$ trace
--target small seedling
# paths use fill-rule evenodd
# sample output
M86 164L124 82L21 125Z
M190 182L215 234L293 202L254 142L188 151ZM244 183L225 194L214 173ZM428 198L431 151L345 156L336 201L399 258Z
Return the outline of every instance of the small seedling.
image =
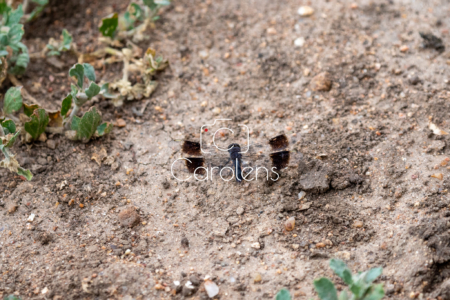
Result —
M337 291L333 282L327 278L323 277L315 280L313 284L318 295L321 300L381 300L384 296L383 284L372 284L382 273L382 268L373 268L365 272L359 272L353 275L350 270L343 261L335 259L330 260L330 267L348 286L350 293L346 290L343 290L338 297ZM292 300L288 290L282 288L276 295L275 300Z
M28 180L31 180L33 176L30 171L22 168L19 164L15 157L10 150L20 133L20 131L17 131L15 123L11 120L0 119L0 150L5 157L0 163L0 167L6 168L13 172L17 173L18 175L22 176Z
M6 296L2 299L5 300L20 300L22 299L14 295L8 295L10 296Z
M134 2L129 5L127 11L123 14L119 16L119 13L114 13L102 19L102 23L99 29L103 36L111 39L112 40L116 39L121 40L129 38L132 38L134 42L142 41L146 38L144 34L151 23L159 19L158 13L161 7L170 5L170 1L166 0L144 0L144 5L142 6Z
M124 100L142 99L144 97L148 97L153 93L157 86L157 82L152 79L155 73L164 69L168 66L168 62L161 56L156 57L156 53L154 49L148 48L143 58L139 59L135 59L133 56L133 52L131 49L125 48L120 51L111 48L107 48L108 53L114 56L121 58L124 62L122 79L116 81L102 86L101 93L105 98L110 98L115 106L119 106L123 105ZM128 78L130 72L138 72L142 81L132 85Z
M8 6L4 0L0 2L0 13L2 16L0 30L0 57L7 57L8 72L12 74L22 74L28 66L29 60L28 48L21 41L24 34L23 25L19 23L23 15L22 5L19 5L15 10Z
M62 34L62 39L59 41L54 40L56 39L50 38L49 42L46 47L50 51L46 54L49 56L61 55L61 52L64 52L69 51L73 49L73 38L71 34L65 29L63 29Z
M80 118L76 116L82 105L100 93L101 88L95 83L96 78L94 68L89 64L86 63L82 64L77 64L72 67L68 74L76 79L76 84L71 84L71 93L63 100L61 110L61 115L64 119L65 128L69 130L65 133L68 138L72 140L79 140L83 142L87 142L94 136L102 136L108 133L112 130L112 126L109 122L102 123L102 119L101 114L97 111L95 107L92 107ZM72 111L68 117L67 114L72 107Z
M291 296L288 290L286 289L281 289L276 295L275 300L291 300Z
M382 268L373 268L367 271L352 275L350 270L343 261L335 259L330 260L330 267L332 268L336 275L340 277L348 287L350 293L346 290L342 291L338 298L336 289L332 281L323 277L314 281L314 286L321 300L346 300L350 299L355 300L381 300L384 296L383 284L373 284L373 281L382 274Z

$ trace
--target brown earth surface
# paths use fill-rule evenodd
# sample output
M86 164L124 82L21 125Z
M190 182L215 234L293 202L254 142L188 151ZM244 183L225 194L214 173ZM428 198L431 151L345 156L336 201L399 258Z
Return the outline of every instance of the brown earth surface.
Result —
M294 299L317 298L311 282L322 275L332 278L340 291L344 286L328 267L329 258L342 258L354 272L382 265L386 299L435 298L450 299L450 248L449 175L450 137L429 129L430 122L448 133L450 129L449 52L427 48L418 32L432 33L449 43L449 1L277 1L262 0L194 1L181 0L164 9L149 34L149 41L139 43L140 48L152 47L169 59L170 67L156 76L160 85L150 99L128 102L118 109L102 97L92 102L108 121L126 120L126 127L115 127L111 136L84 144L72 142L57 134L48 136L58 147L50 150L45 143L17 144L14 149L23 165L36 175L30 183L5 170L0 170L0 297L15 293L25 299L208 299L202 281L208 275L220 288L219 299L271 299L283 287L289 289ZM180 156L180 139L221 117L249 126L252 140L261 142L282 131L290 138L293 158L277 182L261 180L254 182L195 181L179 182L170 175L171 163ZM63 27L72 33L80 51L89 53L98 47L98 21L112 11L125 11L128 1L53 1L39 18L25 27L27 44L31 53L42 50L50 37L57 38ZM73 55L63 54L58 63L44 59L34 59L21 79L26 89L47 108L56 109L70 89L69 68L77 61ZM110 65L95 64L99 82L121 77L121 63ZM105 152L116 160L112 167L91 158ZM315 14L302 18L297 12L300 5L312 5ZM289 216L296 219L294 231L284 231L284 223ZM194 284L194 290L176 288L174 280L184 285L188 279ZM306 196L299 200L299 192L306 191ZM144 108L144 115L134 113ZM34 213L34 221L26 221ZM3 91L10 85L5 81Z

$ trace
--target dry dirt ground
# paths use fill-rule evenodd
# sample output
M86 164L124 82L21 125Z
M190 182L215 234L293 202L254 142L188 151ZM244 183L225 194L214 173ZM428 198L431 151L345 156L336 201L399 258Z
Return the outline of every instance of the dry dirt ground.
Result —
M123 117L127 127L114 129L110 137L84 144L70 142L60 135L48 136L59 145L54 151L42 143L14 146L23 164L36 175L29 183L4 170L0 171L0 296L15 294L27 299L208 299L202 283L207 275L220 287L219 299L272 299L278 290L286 286L295 299L317 298L311 282L321 276L332 277L340 290L344 284L328 269L329 258L342 258L354 272L377 266L384 268L381 278L388 299L433 298L450 299L450 251L449 172L446 157L450 155L450 137L429 129L430 121L444 131L450 131L449 51L426 47L418 32L433 33L449 45L450 7L449 1L277 1L263 0L191 1L173 1L150 32L150 41L139 44L142 48L151 46L170 60L170 67L158 75L159 87L149 100L135 101L116 109L105 98L94 102L109 122ZM171 163L181 155L179 139L220 117L250 126L251 138L260 142L283 130L291 140L292 160L277 182L194 181L178 183L170 173ZM31 52L39 50L50 37L57 37L63 28L68 28L82 52L92 51L98 35L97 24L110 10L124 11L128 3L117 1L54 1L41 17L25 28ZM56 108L69 89L67 72L76 59L67 54L62 57L63 67L34 59L21 79L27 89L49 108ZM120 77L121 64L97 67L97 77L104 80ZM314 91L314 76L327 71L333 84L330 91ZM117 161L115 168L95 162L91 157L103 149ZM309 4L316 10L310 18L297 15L298 7ZM296 217L295 230L286 232L283 225L287 217ZM189 279L196 289L175 289L174 280L184 284ZM144 116L133 114L147 102ZM304 37L303 46L295 46L294 40ZM299 201L299 192L306 191L306 196ZM34 213L34 222L26 221Z

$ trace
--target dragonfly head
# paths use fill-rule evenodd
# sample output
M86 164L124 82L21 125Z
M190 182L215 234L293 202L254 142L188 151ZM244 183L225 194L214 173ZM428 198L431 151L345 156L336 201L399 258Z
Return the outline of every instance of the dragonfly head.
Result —
M228 147L228 151L229 153L236 152L240 152L241 150L240 145L236 143L232 143L234 144L230 144Z

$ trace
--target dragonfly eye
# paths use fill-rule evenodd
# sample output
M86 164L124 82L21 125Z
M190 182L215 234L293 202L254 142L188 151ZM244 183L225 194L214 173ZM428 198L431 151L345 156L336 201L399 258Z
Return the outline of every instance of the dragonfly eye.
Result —
M187 154L190 155L201 155L201 150L200 143L196 142L186 141L185 140L182 146L182 151Z

